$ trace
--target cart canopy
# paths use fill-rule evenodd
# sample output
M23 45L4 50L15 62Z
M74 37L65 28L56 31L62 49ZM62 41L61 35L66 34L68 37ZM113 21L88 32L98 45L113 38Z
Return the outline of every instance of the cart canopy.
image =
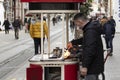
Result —
M70 3L77 2L85 2L87 0L21 0L21 2L46 2L44 3L48 2L46 3L55 2L59 3L68 2L66 3L70 2L68 3L72 2Z

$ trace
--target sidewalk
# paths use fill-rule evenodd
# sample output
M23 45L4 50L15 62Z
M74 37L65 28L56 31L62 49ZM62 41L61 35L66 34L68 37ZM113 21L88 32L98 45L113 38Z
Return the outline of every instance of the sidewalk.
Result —
M115 38L113 40L113 56L112 57L108 57L107 62L105 64L105 72L106 80L120 80L120 34L117 33L115 36ZM105 47L105 44L104 45Z

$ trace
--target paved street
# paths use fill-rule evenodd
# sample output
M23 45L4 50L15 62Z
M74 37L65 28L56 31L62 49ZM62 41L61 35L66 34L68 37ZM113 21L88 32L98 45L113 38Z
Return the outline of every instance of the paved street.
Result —
M113 54L113 56L108 58L107 62L105 64L105 70L106 80L120 80L120 34L116 34L114 39L113 42L114 49Z
M34 55L34 53L33 42L28 33L24 33L23 29L21 32L20 30L20 38L19 40L15 40L14 37L14 32L12 31L10 31L10 34L6 35L5 35L3 31L1 32L0 33L0 67L4 64L8 63L8 62L5 63L6 59L8 61L10 61L11 57L15 56L13 57L15 58L20 57L22 60L22 58L23 56L20 56L21 53L21 55L25 55L24 57L27 59L24 59L23 57L24 61L19 65L17 65L10 67L9 65L9 67L5 65L7 67L3 67L4 70L4 68L9 69L7 68L11 69L12 67L13 71L9 71L11 72L5 76L5 77L0 79L1 80L27 80L25 79L26 75L26 67L30 66L29 65L28 58L30 58L30 56ZM118 80L120 79L119 74L120 76L120 68L119 70L120 64L120 57L119 59L120 55L119 53L120 51L120 41L119 43L120 38L120 34L116 34L116 35L113 41L114 47L114 51L113 56L108 58L107 62L105 64L105 70L106 80ZM62 41L59 37L63 34L61 34L58 32L62 31L61 27L58 31L54 31L60 27L55 26L55 28L51 29L51 32L54 32L50 34L53 35L57 33L59 33L60 34L56 36L58 36L57 39L56 40L55 36L52 37L52 41L53 41L51 45L55 47L56 46L61 44ZM15 59L14 63L10 63L12 65L18 61L20 60ZM105 49L105 45L104 40L103 38L104 47ZM47 43L44 44L47 46ZM71 36L73 35L71 34L70 34ZM4 73L3 77L5 75ZM59 23L58 25L60 25ZM27 56L26 54L27 52ZM19 55L17 55L18 53Z

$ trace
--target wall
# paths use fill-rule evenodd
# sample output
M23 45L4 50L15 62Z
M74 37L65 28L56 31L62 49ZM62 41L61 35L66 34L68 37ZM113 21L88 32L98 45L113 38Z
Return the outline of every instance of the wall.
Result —
M4 29L2 27L2 25L4 21L4 9L3 4L3 0L0 0L0 19L1 23L0 28Z
M116 32L120 32L120 0L116 0L112 1L113 3L113 16L116 22Z

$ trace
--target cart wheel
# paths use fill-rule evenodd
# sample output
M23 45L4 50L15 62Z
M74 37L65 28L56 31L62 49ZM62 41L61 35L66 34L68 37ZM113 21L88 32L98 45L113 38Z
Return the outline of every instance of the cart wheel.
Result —
M100 73L98 77L99 80L105 80L105 74L104 73Z

